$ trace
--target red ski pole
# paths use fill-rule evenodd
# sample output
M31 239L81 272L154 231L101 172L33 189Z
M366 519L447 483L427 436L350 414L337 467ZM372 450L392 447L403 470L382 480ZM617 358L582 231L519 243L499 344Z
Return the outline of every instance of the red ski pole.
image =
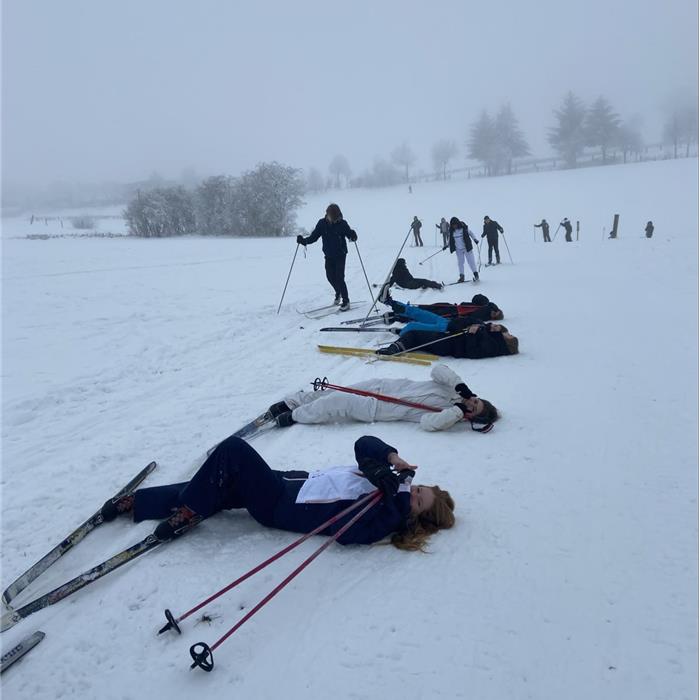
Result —
M382 494L376 491L370 494L371 500L329 539L301 564L279 584L218 640L211 647L205 643L194 644L190 649L190 654L193 660L190 669L198 666L209 673L213 668L213 651L217 648L233 634L249 619L278 593L305 568L346 531L382 498Z
M221 589L175 619L169 608L164 611L168 623L159 630L159 635L173 628L180 635L182 633L178 624L211 602L234 588L238 585L297 547L307 540L325 529L365 503L377 494L376 490L355 502L339 513L335 515L312 531L304 535Z

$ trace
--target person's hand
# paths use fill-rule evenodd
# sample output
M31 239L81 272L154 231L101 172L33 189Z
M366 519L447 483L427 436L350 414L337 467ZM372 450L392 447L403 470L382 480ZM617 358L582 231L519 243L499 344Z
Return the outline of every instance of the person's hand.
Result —
M373 459L365 459L359 466L363 475L387 497L391 498L397 493L401 480L398 474L392 470L390 466Z
M455 386L455 390L462 398L467 399L476 396L469 388L466 384L462 382Z
M358 239L357 233L353 230L351 230L349 236L349 240L352 242L356 242Z
M443 251L448 249L449 245L445 245L442 249Z
M387 459L396 471L400 471L409 470L414 471L418 468L417 465L411 465L400 457L397 453L393 452L388 455Z
M296 241L298 245L302 245L306 246L306 243L304 238L301 234L296 237Z

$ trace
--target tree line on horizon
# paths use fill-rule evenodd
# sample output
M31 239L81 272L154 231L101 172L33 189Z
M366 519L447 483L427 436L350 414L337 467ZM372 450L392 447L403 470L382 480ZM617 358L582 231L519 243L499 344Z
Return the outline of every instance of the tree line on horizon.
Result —
M568 168L575 168L586 147L599 149L603 164L607 164L610 151L614 149L621 151L624 163L631 154L638 154L646 147L636 119L623 121L605 97L598 97L589 107L571 91L564 98L560 107L554 110L554 124L548 128L547 139L549 143ZM531 155L531 150L509 103L505 103L494 115L484 109L470 128L464 143L466 158L479 162L488 176L512 173L514 160ZM381 187L410 182L410 169L416 164L417 156L406 141L393 150L388 158L377 157L371 167L353 178L349 161L345 155L337 154L330 160L327 178L315 167L308 169L306 177L307 191L318 192L335 187ZM675 159L683 146L688 157L692 148L698 144L698 104L672 109L664 126L663 143L673 145ZM449 164L459 156L460 150L455 139L442 139L435 142L430 153L435 179L447 179Z

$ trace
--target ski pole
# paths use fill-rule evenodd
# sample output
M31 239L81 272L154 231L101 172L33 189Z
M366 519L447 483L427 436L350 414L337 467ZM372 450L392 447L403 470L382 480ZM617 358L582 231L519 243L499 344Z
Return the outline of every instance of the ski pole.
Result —
M439 253L444 252L445 248L440 248L442 249L436 252L437 253L432 254L423 260L418 263L420 265L424 264L423 263L439 254Z
M533 242L537 243L536 242L536 228L534 224L533 226Z
M356 241L353 242L356 248L358 256L368 287L371 299L373 296L371 285L369 282L363 262L361 256L358 245ZM375 310L379 311L375 305Z
M478 259L478 272L482 271L481 270L482 265L480 252L480 248L483 241L483 238L481 238L477 247Z
M312 531L304 535L221 589L175 619L169 608L164 611L168 623L158 631L159 635L173 628L179 634L182 634L178 624L208 604L226 593L289 552L313 536L319 533L365 503L378 492L375 491L358 500L339 513L335 515Z
M513 260L508 246L506 238L504 233L501 233L502 236L510 259L511 264L513 264Z
M383 494L377 490L368 495L371 500L343 526L279 584L218 640L210 646L202 642L192 645L190 649L190 654L193 660L190 668L199 667L208 672L213 669L213 651L217 648L233 634L249 619L278 593L305 568L327 548L343 534L371 508L381 500Z
M288 284L292 271L298 251L299 247L301 244L297 242L297 245L290 268L283 292L277 311L278 316L281 308Z
M377 302L385 287L389 282L395 266L408 239L412 231L410 226L409 229L399 250L391 267L383 285L380 286L378 294L373 299L372 304L365 317L365 322L372 311L376 306Z
M558 226L554 236L552 239L552 241L553 243L556 239L558 232L561 227L561 222Z

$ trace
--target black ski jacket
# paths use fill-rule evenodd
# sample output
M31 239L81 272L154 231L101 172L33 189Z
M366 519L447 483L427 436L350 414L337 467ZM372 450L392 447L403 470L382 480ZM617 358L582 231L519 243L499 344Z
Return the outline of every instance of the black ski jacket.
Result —
M496 240L497 240L499 232L503 233L503 229L497 222L493 220L488 220L490 222L484 223L482 237L487 236L487 240L490 242Z
M468 226L462 221L461 227L462 235L465 245L467 251L471 251L473 248L473 241L468 232ZM454 253L456 251L455 238L455 231L450 228L449 235L449 247L450 253Z
M480 359L510 354L504 339L502 332L491 331L488 324L484 324L476 333L464 333L450 338L451 332L410 331L400 336L400 343L406 350L436 340L419 352L433 353L442 356L450 356L458 358Z
M352 240L356 239L356 234L343 218L331 224L325 217L318 221L313 231L308 237L304 238L304 245L316 242L320 237L322 240L322 247L325 257L330 258L335 258L347 255L347 245L345 239Z

